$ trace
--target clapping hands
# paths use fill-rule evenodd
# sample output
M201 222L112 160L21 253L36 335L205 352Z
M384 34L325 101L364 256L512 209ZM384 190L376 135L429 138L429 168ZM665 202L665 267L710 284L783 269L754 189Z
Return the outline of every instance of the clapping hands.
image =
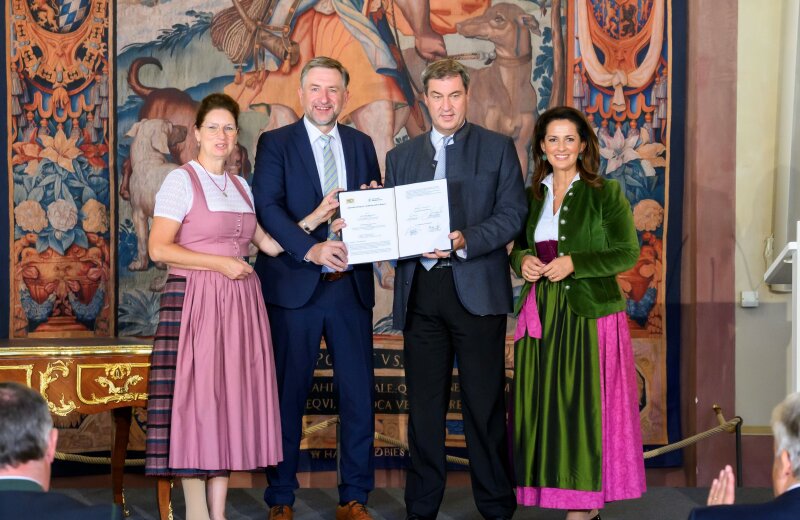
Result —
M713 480L709 493L707 501L707 506L726 505L733 504L735 500L735 478L731 465L726 465L724 469L720 471L719 476Z

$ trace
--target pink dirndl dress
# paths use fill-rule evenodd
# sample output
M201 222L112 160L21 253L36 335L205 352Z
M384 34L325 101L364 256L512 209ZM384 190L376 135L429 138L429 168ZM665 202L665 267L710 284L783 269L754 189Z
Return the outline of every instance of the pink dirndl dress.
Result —
M170 275L185 276L186 282L178 342L169 449L169 467L174 469L225 470L249 470L275 465L282 460L281 430L277 389L269 323L258 277L255 272L241 280L232 280L218 272L170 268ZM174 241L190 250L218 255L244 256L256 229L255 213L209 212L201 184L191 165L186 165L193 187L193 204ZM250 199L234 175L230 177L238 192L252 208Z

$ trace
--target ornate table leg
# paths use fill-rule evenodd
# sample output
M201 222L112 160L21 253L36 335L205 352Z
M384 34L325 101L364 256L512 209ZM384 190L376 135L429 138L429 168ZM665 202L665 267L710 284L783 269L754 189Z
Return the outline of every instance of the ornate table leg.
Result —
M171 490L173 483L172 479L163 477L159 477L157 481L157 501L160 520L173 520L171 501Z
M130 514L125 508L123 492L123 486L124 466L129 438L130 429L132 418L132 407L113 408L113 415L115 423L115 434L111 465L113 497L115 503L121 506L126 517Z

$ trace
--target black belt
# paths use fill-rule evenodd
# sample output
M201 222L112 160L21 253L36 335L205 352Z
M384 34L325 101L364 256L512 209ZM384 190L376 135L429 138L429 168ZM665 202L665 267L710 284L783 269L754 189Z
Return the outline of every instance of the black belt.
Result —
M341 279L350 274L353 271L343 271L341 272L327 272L321 274L321 281L333 282Z

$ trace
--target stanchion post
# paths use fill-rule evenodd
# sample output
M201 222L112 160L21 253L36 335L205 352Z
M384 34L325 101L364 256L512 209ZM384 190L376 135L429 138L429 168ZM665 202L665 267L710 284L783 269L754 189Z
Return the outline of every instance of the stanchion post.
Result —
M735 427L736 458L736 479L737 487L743 487L742 450L741 441L742 443L742 427L743 421L740 420Z

